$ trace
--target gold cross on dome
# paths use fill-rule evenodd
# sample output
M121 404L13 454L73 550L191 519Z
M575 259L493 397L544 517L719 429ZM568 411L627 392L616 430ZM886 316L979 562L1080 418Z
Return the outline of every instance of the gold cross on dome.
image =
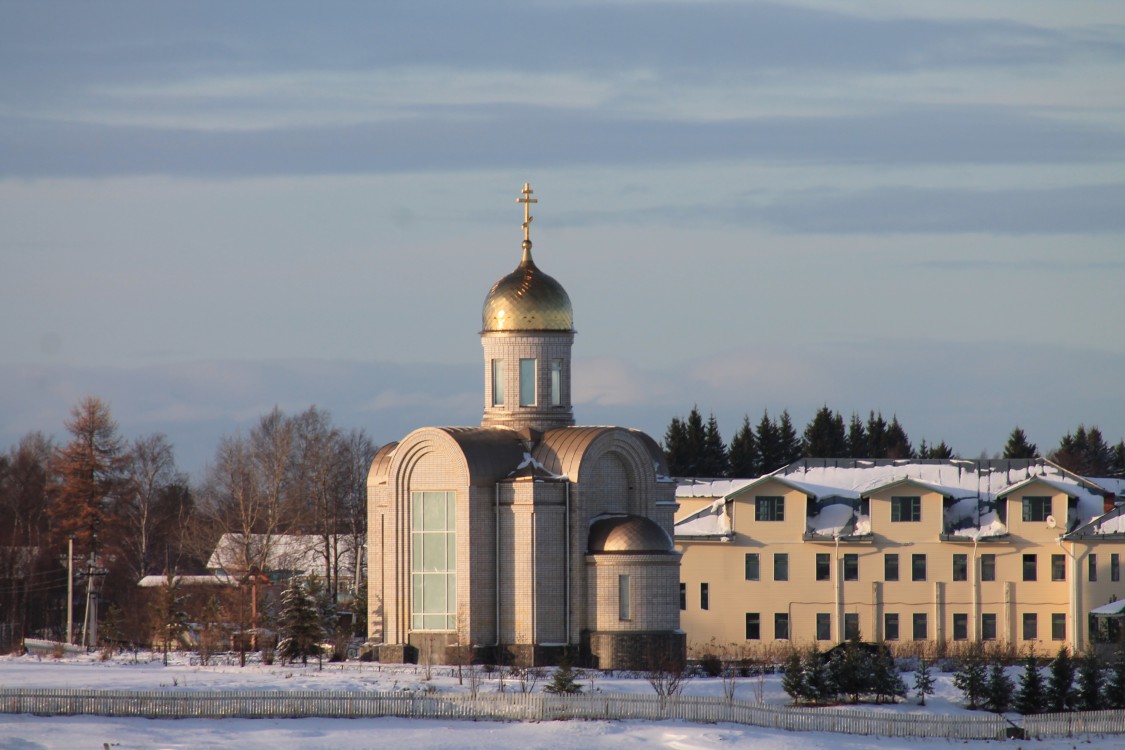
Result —
M530 204L537 203L537 199L531 197L533 191L530 187L529 183L526 182L521 192L523 197L517 199L518 203L524 204L525 217L522 226L525 234L524 241L529 242L530 240L529 235L530 225L533 219L530 212Z

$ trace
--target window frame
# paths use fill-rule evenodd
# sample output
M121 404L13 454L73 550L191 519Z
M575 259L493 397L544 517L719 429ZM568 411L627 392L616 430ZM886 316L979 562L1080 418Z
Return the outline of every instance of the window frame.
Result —
M900 563L898 553L884 553L884 580L890 582L896 582L900 580Z
M1022 499L1022 521L1030 523L1045 522L1047 517L1052 515L1052 496L1024 496Z
M1033 553L1024 553L1022 556L1022 581L1027 582L1032 582L1037 581L1037 554Z
M1057 641L1066 641L1066 613L1052 613L1051 618L1052 640Z
M1022 616L1022 623L1021 634L1024 641L1038 640L1038 630L1037 613L1031 612L1025 612Z
M1051 554L1051 578L1052 582L1066 581L1066 562L1064 554Z
M1097 553L1090 553L1088 556L1088 578L1089 582L1097 582L1098 578L1097 561Z
M891 496L891 523L912 523L921 522L922 515L921 500L921 496Z
M858 553L845 553L843 557L843 575L842 577L844 581L859 581L859 557Z
M912 640L919 641L928 640L928 618L926 613L912 613Z
M788 612L776 612L774 619L774 640L790 640L790 621Z
M911 566L911 582L923 582L927 580L927 562L925 553L912 553Z
M518 406L523 407L535 407L538 403L537 370L537 358L519 358L518 364L519 370L519 383Z
M761 620L759 612L747 612L745 615L745 640L761 640Z
M773 558L773 580L780 582L789 581L789 557L788 553L774 553Z
M998 631L997 616L995 613L981 613L980 634L981 641L993 641L997 640Z
M965 553L954 553L952 559L952 581L957 582L968 581L968 555Z
M755 496L755 521L762 522L783 522L785 514L785 500L784 496Z
M831 613L816 613L816 640L821 641L828 641L832 640L831 629Z
M953 641L968 641L968 613L953 613L952 618Z
M858 640L860 636L860 622L858 613L844 613L844 641Z
M900 629L899 614L897 613L884 613L883 634L884 640L892 640L897 641L900 637Z
M700 609L705 611L709 609L709 582L700 582Z
M505 359L501 358L493 358L491 361L491 377L492 381L491 404L494 407L502 407L506 405L505 381L506 369Z
M829 553L816 553L815 560L815 581L831 581L831 557Z
M745 553L744 560L744 576L746 581L761 581L761 575L760 553L754 552L750 553Z
M980 574L980 579L982 582L987 581L991 582L996 580L996 557L995 553L982 553L979 558Z

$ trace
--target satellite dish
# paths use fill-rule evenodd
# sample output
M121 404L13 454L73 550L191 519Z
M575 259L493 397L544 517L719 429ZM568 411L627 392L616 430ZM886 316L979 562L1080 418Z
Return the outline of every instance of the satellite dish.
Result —
M1048 528L1055 528L1057 525L1057 521L1053 515L1048 515L1045 520L1046 520L1046 524Z

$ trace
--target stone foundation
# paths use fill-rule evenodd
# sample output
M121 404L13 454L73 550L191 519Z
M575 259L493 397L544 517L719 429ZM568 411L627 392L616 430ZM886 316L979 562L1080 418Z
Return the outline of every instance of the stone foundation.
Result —
M647 632L630 631L626 632L588 632L584 634L584 652L590 653L590 665L600 669L641 671L653 669L676 669L682 667L686 659L686 635L681 631L663 631Z

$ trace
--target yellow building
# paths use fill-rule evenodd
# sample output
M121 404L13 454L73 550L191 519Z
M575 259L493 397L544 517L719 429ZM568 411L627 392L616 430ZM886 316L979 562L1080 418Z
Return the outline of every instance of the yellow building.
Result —
M820 643L824 648L852 637L894 643L996 642L1046 653L1065 643L1080 650L1090 641L1090 610L1125 597L1120 561L1125 552L1125 520L1115 502L1119 488L1078 476L1046 460L824 460L808 459L754 480L685 481L679 485L675 538L681 552L681 622L691 651L698 653L712 646Z

